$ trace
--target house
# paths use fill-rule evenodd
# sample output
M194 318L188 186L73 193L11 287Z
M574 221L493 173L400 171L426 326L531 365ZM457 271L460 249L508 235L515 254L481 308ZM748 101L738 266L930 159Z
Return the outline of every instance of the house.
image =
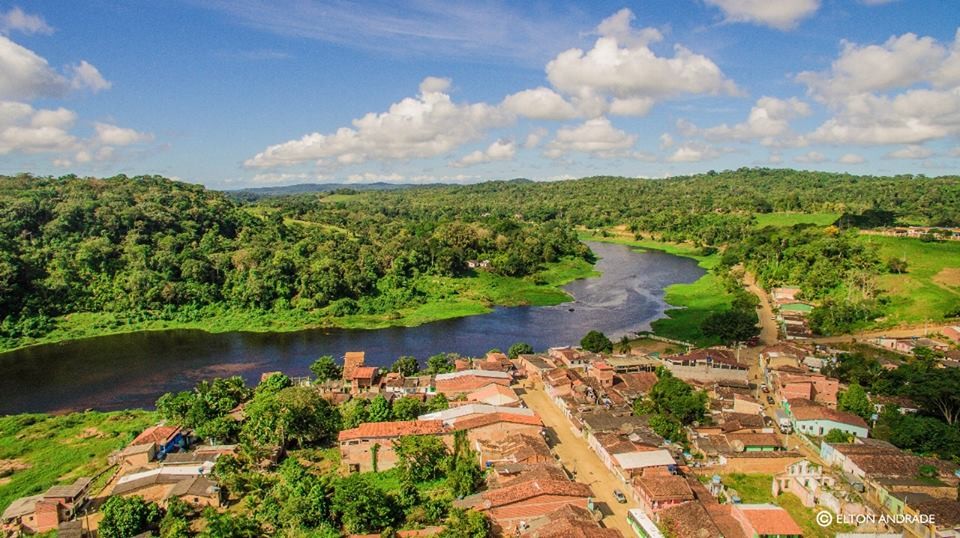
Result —
M603 361L596 361L589 365L587 369L588 375L596 379L599 383L601 387L612 387L614 383L614 372L613 368Z
M604 362L613 368L617 374L645 372L654 372L661 363L649 356L644 354L633 354L628 356L613 356L604 358Z
M695 500L693 492L685 478L674 475L647 475L645 476L635 476L632 483L636 498L640 501L642 507L649 516L662 509L678 504Z
M794 431L814 436L822 437L834 429L859 437L868 437L868 427L866 422L859 416L820 405L805 399L786 400L785 408L792 420Z
M837 379L827 377L821 374L810 373L806 374L801 374L782 372L775 372L775 390L780 400L788 400L800 398L813 401L831 407L836 407L838 401L839 383Z
M643 371L642 372L626 373L619 373L615 376L613 385L609 392L613 392L619 394L626 401L631 403L638 398L646 396L658 379L655 373Z
M777 435L773 433L732 433L726 435L726 440L736 452L767 452L783 450L783 446Z
M504 412L498 412L478 416L458 418L451 421L451 427L453 431L465 431L470 442L475 445L480 441L499 441L516 434L522 434L532 436L539 436L543 430L543 424L538 416Z
M379 368L375 367L359 366L354 369L350 379L351 385L351 392L357 393L358 392L368 391L372 388L378 386Z
M73 484L52 486L43 494L26 497L14 500L4 511L2 515L3 529L12 535L41 533L57 529L60 523L74 518L76 510L86 502L91 479L84 477L76 479Z
M344 363L343 370L343 379L345 383L351 383L353 378L354 373L357 368L364 366L365 360L365 352L361 351L356 352L346 352L343 359Z
M420 420L442 420L446 425L450 425L458 420L499 413L522 415L530 417L536 416L534 411L528 408L499 406L477 403L471 403L463 405L452 407L442 410L421 415L417 418Z
M732 411L736 413L758 415L762 414L764 409L763 405L759 400L748 394L735 393L733 397L733 404Z
M771 289L771 295L773 300L777 305L797 302L801 293L801 289L798 287L779 287Z
M568 368L584 368L589 364L589 360L582 351L569 347L557 347L548 349L548 355L558 361L559 363Z
M119 452L120 463L125 467L133 469L144 467L156 458L157 445L153 443L146 443L144 444L128 446Z
M176 483L167 494L165 498L168 503L170 499L177 498L191 507L201 509L207 507L218 507L222 506L225 499L224 493L217 483L214 482L205 476L196 476Z
M529 380L536 382L542 381L544 373L557 367L553 361L542 355L522 354L517 357L516 364L521 375L525 376Z
M566 504L555 510L544 515L524 523L519 531L522 538L624 538L621 532L615 529L607 528L601 528L589 510L570 504Z
M741 525L743 531L748 538L759 538L768 537L772 538L801 537L804 533L787 511L780 507L772 504L735 504L733 509L732 514Z
M512 376L505 372L471 369L452 373L439 374L435 376L435 391L449 397L453 397L463 394L468 394L484 387L492 383L507 386L512 383Z
M396 466L397 458L392 441L399 437L407 435L435 435L444 437L446 442L453 443L448 438L449 429L439 420L416 420L412 421L376 422L364 423L355 428L341 431L338 436L341 459L341 465L349 472L365 472L375 470L387 470Z
M920 538L954 538L960 535L960 502L956 498L950 499L937 498L926 494L910 493L898 494L903 503L903 514L910 517L904 523L905 535Z
M675 473L677 464L670 452L662 449L638 451L626 453L616 454L612 457L617 464L628 476L641 475L650 472L661 472L665 474L671 474ZM626 475L620 478L627 480Z
M178 451L186 446L186 440L180 427L174 426L156 425L146 429L131 442L128 447L143 445L154 445L155 449L155 457L158 459L163 459L167 453Z
M660 527L665 530L667 535L673 538L721 538L725 536L710 516L703 504L697 500L673 505L665 508L656 513L656 520Z
M588 485L568 480L560 469L541 469L536 471L525 473L497 487L452 502L455 507L466 509L474 509L484 513L489 517L497 532L503 535L515 535L522 524L569 505L580 508L586 509L593 494Z
M704 383L712 383L720 381L733 381L740 382L745 384L749 382L749 370L748 366L739 362L734 351L724 348L706 348L693 350L685 354L667 356L663 358L662 365L666 368L675 376L685 381L696 381Z
M519 397L513 389L508 386L495 383L491 383L483 387L472 392L466 396L467 401L480 403L495 406L507 406L514 407L519 406L521 402Z
M514 434L497 441L490 441L480 440L477 444L481 465L487 467L499 464L555 464L555 460L551 451L543 437L538 435Z
M793 494L799 498L804 506L811 508L817 505L817 498L835 487L836 479L824 472L822 467L804 459L788 466L785 471L774 476L772 483L772 492L775 497L785 492Z

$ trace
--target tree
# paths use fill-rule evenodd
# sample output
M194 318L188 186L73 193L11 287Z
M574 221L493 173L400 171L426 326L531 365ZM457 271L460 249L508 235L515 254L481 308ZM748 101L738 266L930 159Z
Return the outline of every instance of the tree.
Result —
M490 533L490 524L489 520L484 513L473 510L464 510L459 508L455 508L451 510L443 531L439 534L440 538L486 538Z
M394 401L392 405L392 413L394 420L414 420L421 415L425 413L425 406L419 399L407 396L405 396Z
M249 517L227 513L221 513L209 506L203 513L205 527L196 537L201 538L257 538L263 535L262 530L257 522Z
M956 426L960 420L960 369L954 368L932 370L915 374L902 389L902 394L908 396L923 407L925 411L940 417L949 425Z
M832 429L824 436L823 440L829 443L849 443L852 439L853 435L841 430L837 429Z
M894 256L889 258L886 262L889 272L899 274L906 273L908 270L908 262L906 258L901 258Z
M674 418L660 414L655 414L650 417L649 422L650 427L660 436L672 442L679 442L684 439L682 425Z
M618 344L617 348L619 352L623 354L627 354L631 352L632 348L631 344L627 335L623 335Z
M190 507L178 497L172 497L168 502L165 513L160 522L160 538L188 538L190 535L190 524L187 517L191 511Z
M446 353L441 353L429 357L427 361L427 373L435 375L436 374L451 372L454 368L452 360L457 355Z
M247 419L244 424L242 433L251 444L263 446L276 445L284 447L293 441L299 448L328 440L339 430L341 419L338 411L315 390L305 387L288 387L275 394L267 393L258 394L246 407Z
M842 411L846 411L857 415L865 419L869 419L874 412L873 406L870 402L866 392L858 383L853 383L848 388L840 397L838 404L838 408Z
M382 394L379 394L370 402L368 420L371 422L381 422L390 421L392 416L392 412L390 404Z
M331 510L338 515L348 533L375 533L393 525L397 522L397 509L391 497L361 474L352 474L337 481L331 503Z
M399 373L405 377L415 376L419 371L419 363L415 357L411 356L401 356L395 361L391 367L391 372L395 372Z
M449 408L449 403L447 397L442 393L438 393L432 397L427 400L427 412L433 412L445 410Z
M533 347L529 344L524 342L517 342L510 346L508 350L508 355L510 359L517 359L519 355L524 354L532 354L534 351Z
M342 419L342 428L349 429L355 428L362 423L370 421L369 416L369 400L361 398L354 398L340 405L339 409Z
M148 503L138 496L129 497L111 496L101 508L102 519L99 525L98 536L105 538L130 538L147 530L157 524L161 518L159 507L153 503Z
M342 378L342 367L336 363L332 356L328 355L324 355L315 360L310 366L310 370L319 381L336 380Z
M285 388L292 386L292 380L284 374L278 372L272 374L261 382L254 391L258 394L266 392L272 393L276 393Z
M443 475L448 454L446 446L440 438L427 435L407 435L393 441L394 450L398 458L397 465L403 473L416 482L425 482Z
M601 332L595 330L591 330L581 339L580 344L583 349L596 353L604 352L609 353L613 351L613 343Z
M658 413L675 418L680 424L687 425L702 420L706 412L707 394L702 391L697 391L683 381L665 372L651 389L648 395Z
M465 431L455 431L453 454L449 461L449 469L447 475L447 486L455 497L461 498L474 492L482 484L483 472L479 466L477 453L470 448Z
M711 314L701 323L701 330L705 335L715 337L728 343L745 341L760 334L760 329L756 312L751 310L729 310Z

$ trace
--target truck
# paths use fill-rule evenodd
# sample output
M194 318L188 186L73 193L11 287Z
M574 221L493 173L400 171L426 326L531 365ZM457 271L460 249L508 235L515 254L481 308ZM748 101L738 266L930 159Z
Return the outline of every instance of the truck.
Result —
M781 433L787 434L792 432L792 422L787 414L784 410L780 409L775 409L775 417Z

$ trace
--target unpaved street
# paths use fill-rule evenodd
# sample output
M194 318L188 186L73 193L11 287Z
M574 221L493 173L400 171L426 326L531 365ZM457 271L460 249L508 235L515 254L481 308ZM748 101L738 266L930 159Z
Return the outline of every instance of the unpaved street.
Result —
M619 529L628 538L636 535L626 520L628 507L636 507L625 485L605 467L600 459L588 446L585 439L578 437L571 431L568 420L550 400L542 389L527 389L521 396L526 405L538 414L545 425L551 432L550 441L565 468L576 472L576 480L589 485L595 495L594 500L604 515L602 522L606 527ZM624 492L628 499L628 504L617 503L613 495L614 488Z

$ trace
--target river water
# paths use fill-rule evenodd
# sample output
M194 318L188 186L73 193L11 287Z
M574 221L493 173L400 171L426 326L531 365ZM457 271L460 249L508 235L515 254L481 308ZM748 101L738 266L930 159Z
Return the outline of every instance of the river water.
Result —
M387 366L401 355L412 355L423 361L432 354L449 351L476 357L493 348L507 349L512 343L524 340L540 351L552 346L574 345L591 329L600 330L613 339L635 331L649 329L651 322L661 317L667 306L663 300L664 288L671 284L693 282L705 273L694 260L657 252L635 252L619 244L589 243L598 260L599 277L575 281L564 287L575 301L549 307L504 307L487 314L433 322L415 327L401 327L371 330L319 329L287 333L251 333L239 332L212 334L197 330L150 331L76 340L60 344L40 345L0 355L0 414L27 412L60 412L92 408L105 410L150 406L164 392L191 388L199 379L240 374L251 383L258 380L261 372L279 370L292 375L307 375L309 363L325 353L338 358L350 350L365 351L368 365Z

